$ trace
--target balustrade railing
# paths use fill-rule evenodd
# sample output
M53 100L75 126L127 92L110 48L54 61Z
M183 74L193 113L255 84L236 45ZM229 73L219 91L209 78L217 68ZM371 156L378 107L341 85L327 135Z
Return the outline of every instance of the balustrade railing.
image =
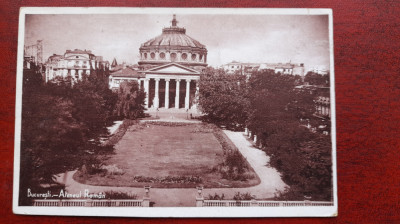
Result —
M224 200L202 200L202 203L197 203L198 208L199 207L289 207L312 206L333 206L333 202L317 201L264 201L254 200L246 201Z
M126 200L92 200L88 199L88 200L66 199L59 200L49 199L35 199L33 205L33 206L46 207L148 207L150 203L144 203L143 204L144 200L130 200L132 199Z

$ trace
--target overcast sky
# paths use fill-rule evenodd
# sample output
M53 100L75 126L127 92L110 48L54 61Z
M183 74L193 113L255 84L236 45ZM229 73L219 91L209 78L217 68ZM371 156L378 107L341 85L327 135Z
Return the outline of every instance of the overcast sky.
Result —
M318 66L323 66L329 68L329 35L328 16L310 15L199 15L183 15L177 14L178 26L186 28L186 34L206 45L208 52L208 65L217 66L233 61L248 62L264 62L273 63L280 62L305 63L306 69ZM46 60L51 54L64 54L67 49L87 49L111 62L115 56L118 62L137 63L139 58L139 48L142 43L162 33L162 28L170 26L173 15L161 14L157 15L141 14L133 15L26 15L25 45L35 44L38 39L43 40L43 59Z

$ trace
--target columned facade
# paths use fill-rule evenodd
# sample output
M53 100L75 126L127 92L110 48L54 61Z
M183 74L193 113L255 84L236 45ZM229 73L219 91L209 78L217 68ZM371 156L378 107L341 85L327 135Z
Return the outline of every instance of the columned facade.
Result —
M185 109L197 109L198 97L198 87L196 83L200 79L200 75L186 75L182 76L181 74L146 74L146 80L145 78L144 88L146 95L145 104L147 108L152 108L156 109L161 108L170 109L168 108Z
M201 72L207 65L207 50L205 46L198 41L186 35L186 29L177 26L176 16L174 15L170 27L162 28L162 34L143 43L139 49L140 59L138 63L139 67L139 71L145 79L144 88L146 95L146 108L151 108L156 109L163 108L168 109L172 108L186 110L197 109L199 91L198 84Z

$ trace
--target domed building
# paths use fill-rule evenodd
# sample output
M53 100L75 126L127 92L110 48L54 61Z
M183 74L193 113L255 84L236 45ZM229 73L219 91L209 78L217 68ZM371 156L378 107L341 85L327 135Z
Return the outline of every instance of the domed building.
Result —
M145 78L139 79L139 85L143 82L146 94L146 108L175 108L196 109L198 100L198 82L201 72L207 65L207 50L205 46L198 41L186 35L186 28L176 26L178 22L174 14L171 26L163 29L162 34L143 43L139 49L140 53L139 69Z
M140 60L138 63L141 69L146 70L152 67L162 65L169 63L177 63L200 71L207 66L207 50L205 46L198 41L185 34L187 29L176 26L178 22L176 18L174 14L172 22L172 26L163 29L161 35L149 40L142 44L139 50L140 52Z

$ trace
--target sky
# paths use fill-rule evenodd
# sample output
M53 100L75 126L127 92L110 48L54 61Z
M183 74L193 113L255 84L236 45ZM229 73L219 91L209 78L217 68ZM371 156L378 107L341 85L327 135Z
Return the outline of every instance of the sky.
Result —
M208 51L207 59L210 66L217 66L234 61L260 63L305 63L306 70L317 66L329 68L329 20L327 15L254 15L244 14L238 15L230 14L226 15L216 14L177 14L178 26L186 28L186 34L205 45ZM118 63L125 62L129 64L137 63L139 59L139 46L148 40L161 34L162 28L171 26L172 15L164 14L125 14L121 15L107 14L74 14L54 15L48 14L46 15L26 15L25 30L25 45L35 44L37 40L43 40L43 60L54 54L64 54L67 49L87 49L111 62L115 57Z

